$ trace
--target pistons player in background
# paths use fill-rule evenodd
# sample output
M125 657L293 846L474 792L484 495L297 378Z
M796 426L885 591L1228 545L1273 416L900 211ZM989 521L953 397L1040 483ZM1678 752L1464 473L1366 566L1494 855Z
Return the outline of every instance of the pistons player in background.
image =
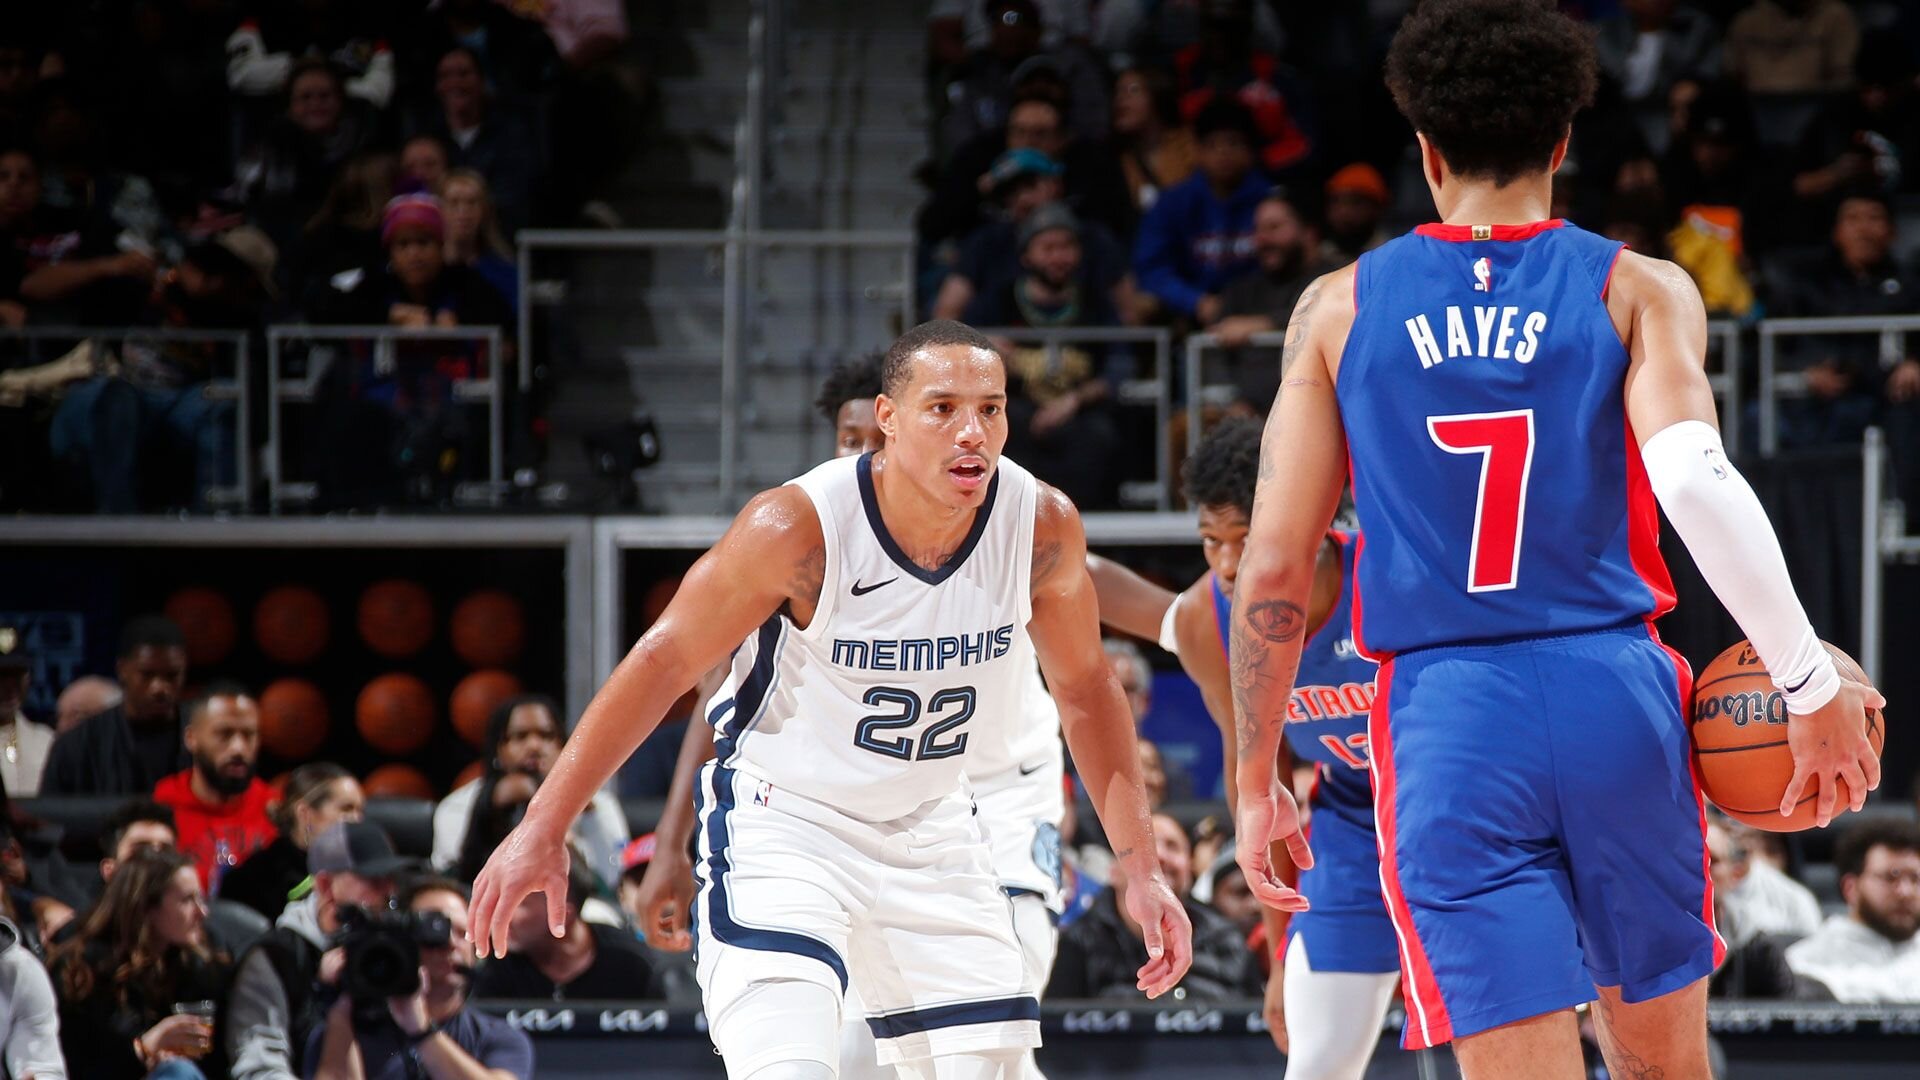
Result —
M1387 83L1414 128L1440 219L1311 284L1296 306L1283 351L1282 389L1267 425L1251 529L1235 589L1230 660L1239 754L1239 859L1256 896L1288 898L1258 837L1294 837L1298 812L1272 770L1306 637L1319 550L1348 476L1364 538L1356 561L1355 638L1382 665L1368 734L1384 893L1399 942L1411 1048L1450 1042L1467 1079L1575 1080L1584 1075L1574 1007L1589 1000L1612 1075L1707 1080L1706 979L1725 951L1713 927L1703 802L1694 778L1684 711L1691 673L1652 630L1674 598L1657 546L1656 499L1787 700L1793 771L1782 810L1812 799L1820 825L1832 816L1841 779L1856 811L1880 776L1863 715L1881 696L1840 676L1797 599L1767 514L1722 448L1704 365L1706 320L1698 291L1681 269L1549 217L1552 175L1564 159L1572 120L1596 89L1594 48L1583 28L1539 0L1426 0L1402 25L1387 56Z
M1361 1080L1378 1038L1399 972L1396 940L1381 893L1368 767L1367 720L1377 668L1355 648L1351 617L1351 569L1359 535L1330 529L1316 547L1306 613L1307 638L1291 699L1286 706L1285 739L1274 748L1276 776L1290 777L1294 761L1312 764L1312 867L1298 873L1298 888L1312 906L1296 915L1262 905L1271 964L1264 1010L1270 1033L1287 1058L1286 1080ZM1186 499L1199 510L1198 526L1209 571L1182 594L1168 615L1165 645L1176 652L1222 731L1230 804L1237 803L1237 757L1227 645L1230 609L1246 543L1261 448L1261 425L1250 418L1217 424L1185 464Z

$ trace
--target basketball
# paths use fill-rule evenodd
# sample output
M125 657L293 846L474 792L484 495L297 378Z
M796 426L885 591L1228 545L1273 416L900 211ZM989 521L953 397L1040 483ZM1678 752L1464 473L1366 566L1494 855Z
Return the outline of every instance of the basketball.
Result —
M1708 799L1728 815L1754 827L1775 832L1797 832L1814 827L1818 790L1810 786L1791 816L1780 815L1777 809L1795 770L1787 739L1788 711L1784 700L1748 643L1742 640L1719 655L1704 669L1696 683L1690 714L1694 753L1700 784ZM1832 644L1825 644L1843 678L1864 683L1868 681L1858 664ZM1877 757L1884 745L1883 716L1876 710L1867 710L1868 737ZM1837 810L1846 813L1849 795L1844 781L1840 781Z
M372 747L391 754L408 754L425 745L431 736L436 710L433 695L421 680L409 674L393 673L374 678L361 691L356 702L356 726L363 739Z
M468 675L457 684L451 697L450 712L454 728L470 745L485 750L487 722L495 707L505 700L522 692L522 683L514 675L498 670L483 670Z
M330 619L326 603L317 592L304 586L286 585L271 590L262 597L254 611L254 635L261 652L271 659L286 664L304 664L314 659L325 649L330 631Z
M434 787L420 770L410 765L390 762L375 769L362 779L363 790L367 797L406 798L432 800L436 794Z
M372 584L361 595L358 611L358 627L361 637L373 651L389 658L405 658L416 654L428 644L435 632L432 600L426 589L414 582L398 579L389 579Z
M330 729L328 707L323 693L311 682L297 678L284 678L269 684L259 697L261 746L270 753L286 761L301 761L312 755L324 742Z
M185 639L189 662L196 667L206 667L220 663L229 655L235 643L236 625L233 608L225 596L210 588L195 586L181 589L173 594L163 606L164 615L179 627Z
M452 788L457 789L480 779L485 771L485 761L476 760L464 768L456 777Z
M450 636L454 651L464 662L476 668L500 667L518 659L524 647L524 624L521 603L506 592L495 589L485 589L470 594L455 607L450 622Z

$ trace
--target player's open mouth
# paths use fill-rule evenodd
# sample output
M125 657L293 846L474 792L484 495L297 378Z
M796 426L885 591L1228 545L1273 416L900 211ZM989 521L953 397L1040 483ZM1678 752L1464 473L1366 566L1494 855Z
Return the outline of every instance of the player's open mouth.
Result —
M967 490L978 488L987 478L987 468L985 464L976 460L958 462L948 470L957 485Z

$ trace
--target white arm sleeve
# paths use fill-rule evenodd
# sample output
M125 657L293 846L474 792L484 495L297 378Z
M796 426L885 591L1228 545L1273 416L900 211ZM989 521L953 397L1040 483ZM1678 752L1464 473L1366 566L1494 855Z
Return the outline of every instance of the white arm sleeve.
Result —
M1162 620L1157 644L1164 650L1178 657L1179 647L1176 625L1177 614L1185 595L1185 592L1176 592L1171 603L1167 607Z
M1752 489L1727 458L1718 431L1703 421L1689 420L1669 426L1649 438L1640 450L1654 493L1710 587L1742 629L1793 713L1806 714L1826 704L1837 692L1841 681L1832 659L1816 635L1794 591L1774 529Z

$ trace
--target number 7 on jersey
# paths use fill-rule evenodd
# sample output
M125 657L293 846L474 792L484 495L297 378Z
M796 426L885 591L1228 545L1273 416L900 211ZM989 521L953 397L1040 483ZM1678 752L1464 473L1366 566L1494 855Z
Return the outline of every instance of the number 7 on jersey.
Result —
M1534 443L1533 409L1503 412L1432 416L1427 419L1428 434L1436 446L1451 454L1476 454L1481 458L1469 562L1467 592L1476 593L1516 588Z

